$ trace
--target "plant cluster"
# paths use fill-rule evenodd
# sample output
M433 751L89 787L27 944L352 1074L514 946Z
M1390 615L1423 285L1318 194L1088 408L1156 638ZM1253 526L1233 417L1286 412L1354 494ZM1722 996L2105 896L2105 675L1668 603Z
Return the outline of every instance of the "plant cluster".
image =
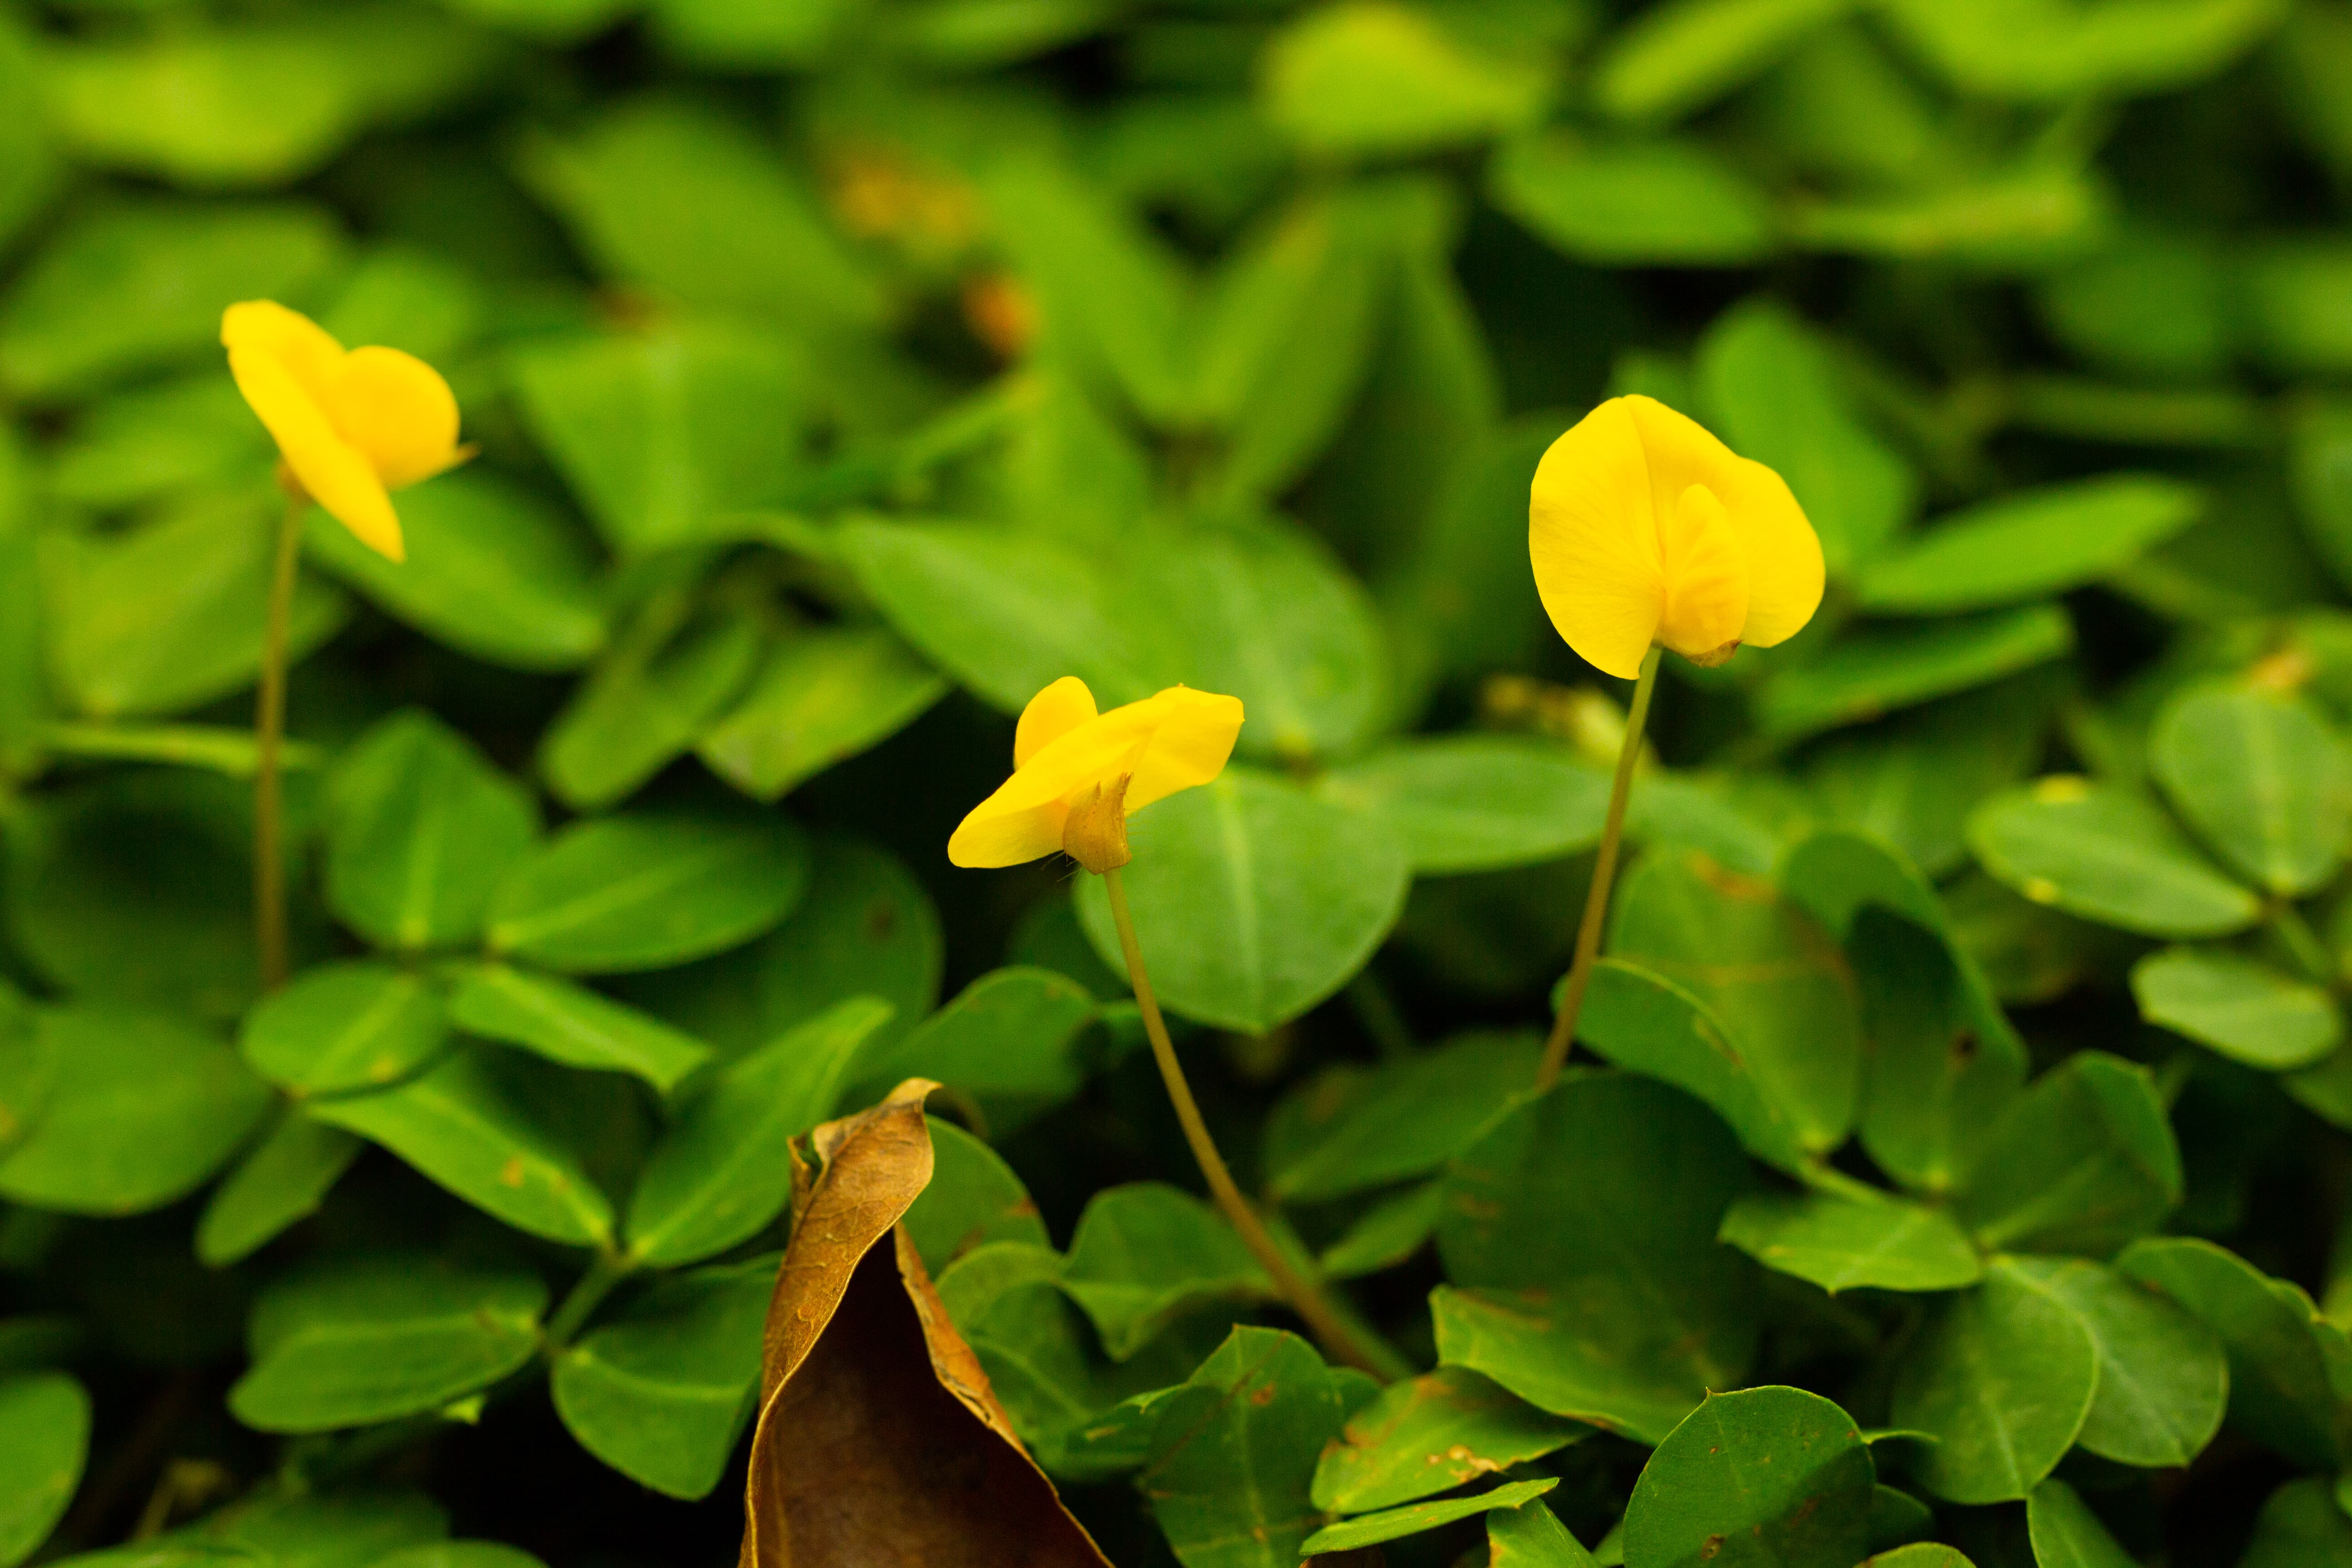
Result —
M2333 1568L2352 1564L2352 4L2314 0L0 0L0 1568L456 1568L860 1561L798 1510L865 1498L906 1561L1589 1568ZM960 1521L1026 1509L1009 1541Z

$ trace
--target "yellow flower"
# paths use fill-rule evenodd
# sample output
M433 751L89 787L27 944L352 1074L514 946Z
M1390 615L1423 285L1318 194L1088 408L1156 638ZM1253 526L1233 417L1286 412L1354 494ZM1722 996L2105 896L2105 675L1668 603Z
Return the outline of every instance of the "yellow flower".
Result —
M1784 482L1773 469L1735 455L1694 421L1644 395L1606 401L1554 443L1542 458L1531 486L1529 541L1535 579L1547 613L1568 644L1589 663L1613 676L1633 679L1653 644L1661 644L1702 664L1720 664L1743 644L1769 647L1791 637L1811 620L1823 592L1823 561L1817 536Z
M1212 782L1224 769L1244 716L1240 700L1176 686L1099 715L1087 685L1076 677L1064 677L1041 690L1024 709L1016 730L1013 775L967 816L950 839L949 858L958 867L981 868L1018 865L1066 848L1091 870L1123 863L1125 816L1173 793Z
M374 345L349 351L308 318L270 300L232 304L224 314L222 338L239 390L274 438L289 472L305 491L367 545L396 563L404 557L401 530L388 493L438 474L471 455L457 445L459 409L446 382L433 368L402 351Z

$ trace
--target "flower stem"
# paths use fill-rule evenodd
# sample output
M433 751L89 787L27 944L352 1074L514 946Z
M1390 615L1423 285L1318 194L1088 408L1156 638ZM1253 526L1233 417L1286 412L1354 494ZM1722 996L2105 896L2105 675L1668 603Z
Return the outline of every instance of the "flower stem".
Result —
M289 968L283 867L281 766L284 735L289 637L292 600L299 570L302 526L311 500L297 489L290 489L278 535L267 615L256 721L257 765L255 779L254 863L256 932L263 991L272 993L285 984Z
M1172 1105L1197 1163L1220 1209L1274 1281L1280 1294L1334 1360L1386 1379L1382 1361L1362 1348L1317 1288L1281 1250L1234 1181L1201 1115L1169 1036L1143 962L1118 868L1102 872L1129 976L1151 1047Z
M1641 666L1614 773L1592 878L1561 1003L1541 1058L1537 1079L1538 1090L1547 1089L1556 1080L1569 1052L1597 957L1620 849L1630 787L1656 683L1662 649L1654 644Z

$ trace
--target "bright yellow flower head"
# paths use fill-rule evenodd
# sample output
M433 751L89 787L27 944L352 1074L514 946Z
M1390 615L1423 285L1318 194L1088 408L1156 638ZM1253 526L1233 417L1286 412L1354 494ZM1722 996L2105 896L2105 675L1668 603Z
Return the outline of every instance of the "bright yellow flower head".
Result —
M1085 682L1066 676L1042 689L1024 709L1016 730L1013 776L967 816L949 841L949 858L955 865L974 868L1022 864L1066 848L1066 836L1079 830L1093 805L1105 805L1115 815L1108 828L1122 841L1125 816L1174 793L1211 782L1223 770L1244 717L1240 700L1176 686L1100 715ZM1072 850L1084 864L1092 858Z
M349 351L308 318L270 300L232 304L224 314L222 338L238 389L274 437L287 468L307 493L370 547L396 563L404 557L401 530L388 493L452 468L471 453L457 445L460 415L445 379L422 361L398 350L375 345Z
M1567 643L1588 662L1614 677L1634 679L1651 646L1659 643L1702 664L1721 663L1743 644L1769 647L1805 626L1822 596L1824 572L1819 540L1785 483L1773 469L1737 456L1694 421L1646 396L1630 395L1606 401L1554 443L1542 458L1531 486L1529 540L1534 575L1545 609Z

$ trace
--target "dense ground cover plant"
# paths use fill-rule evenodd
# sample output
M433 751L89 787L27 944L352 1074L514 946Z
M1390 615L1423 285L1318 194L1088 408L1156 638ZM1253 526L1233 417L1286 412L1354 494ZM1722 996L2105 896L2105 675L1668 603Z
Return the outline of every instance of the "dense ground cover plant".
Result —
M2352 1563L2352 1251L2344 1247L2352 823L2352 10L2338 0L1329 0L0 1L0 1559L422 1567L721 1562L737 1549L761 1332L806 1133L929 1079L933 1167L905 1234L1021 1439L1111 1562L1245 1568L1375 1551L1392 1563L2118 1565ZM1802 632L1709 668L1665 657L1633 779L1626 855L1563 1075L1532 1093L1598 846L1634 669L1554 636L1528 567L1528 486L1549 444L1610 393L1654 397L1782 475L1819 535L1828 590ZM399 549L312 512L287 622L286 986L265 993L252 906L254 710L282 492L220 345L224 308L262 299L446 372L477 457L396 495ZM1327 1362L1202 1188L1126 982L1106 883L1059 862L959 870L950 834L1004 779L1023 705L1073 675L1107 710L1181 683L1245 705L1231 763L1135 816L1122 888L1206 1122L1274 1240L1330 1300L1372 1372ZM779 1435L766 1462L886 1468Z

